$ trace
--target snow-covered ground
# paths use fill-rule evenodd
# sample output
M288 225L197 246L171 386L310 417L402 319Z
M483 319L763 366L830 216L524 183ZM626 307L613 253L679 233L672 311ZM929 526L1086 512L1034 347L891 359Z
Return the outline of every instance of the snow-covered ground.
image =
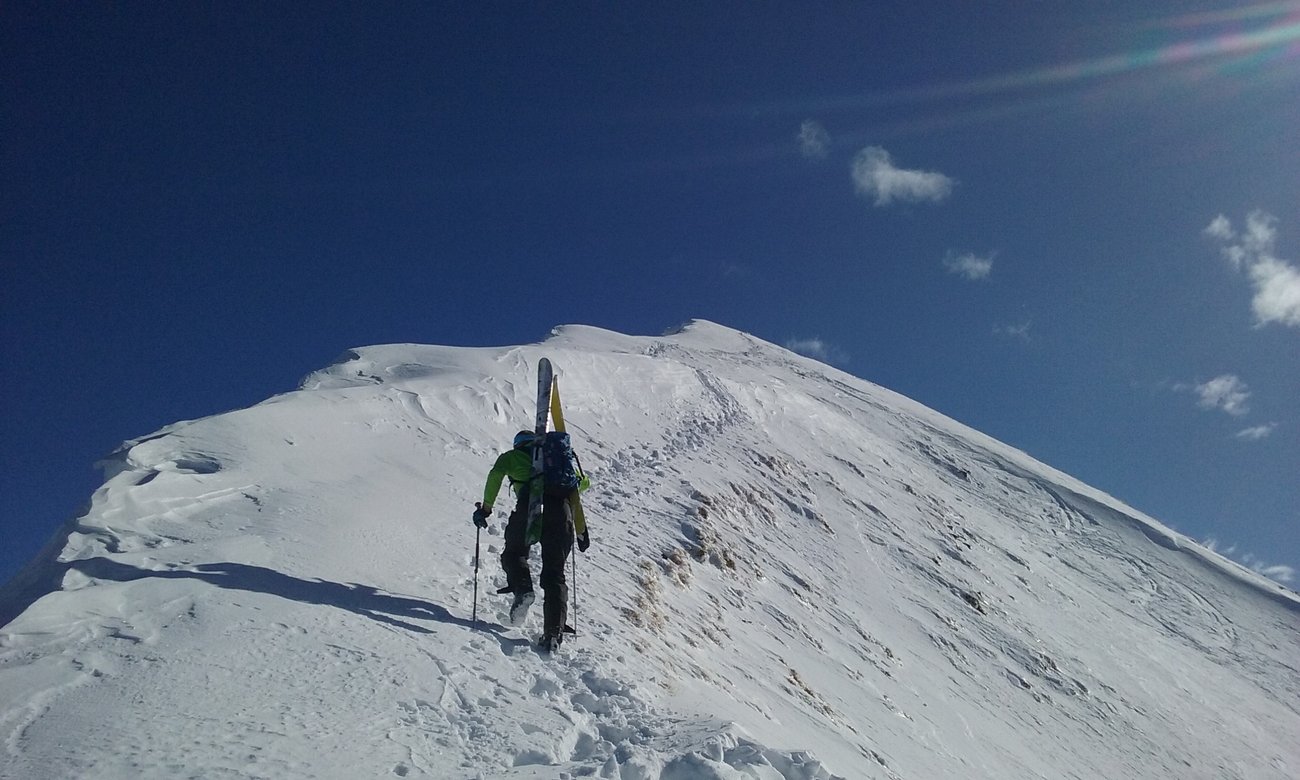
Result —
M484 350L396 344L359 349L304 380L302 388L241 411L175 425L122 447L85 514L0 595L0 775L6 778L264 777L615 778L1297 778L1300 768L1300 599L1101 493L906 398L733 330L698 321L667 337L631 337L583 326L563 326L544 344ZM532 417L538 357L555 362L570 430L595 484L585 497L594 545L576 560L577 635L556 658L532 650L540 607L522 630L504 627L499 586L502 511L482 535L478 625L472 624L475 534L469 517L493 458Z

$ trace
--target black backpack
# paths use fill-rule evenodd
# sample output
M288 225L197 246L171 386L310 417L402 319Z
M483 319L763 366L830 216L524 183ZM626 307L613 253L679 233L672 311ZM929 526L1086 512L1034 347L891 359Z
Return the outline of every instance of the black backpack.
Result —
M549 493L566 495L578 487L580 476L568 432L550 431L545 434L542 444L542 470L544 489Z

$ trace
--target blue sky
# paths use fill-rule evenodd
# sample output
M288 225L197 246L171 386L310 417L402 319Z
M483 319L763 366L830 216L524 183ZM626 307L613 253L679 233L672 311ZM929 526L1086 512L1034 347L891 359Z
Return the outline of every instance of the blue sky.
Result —
M1300 42L1300 3L1125 3L783 3L89 4L7 3L0 15L0 243L4 408L0 577L11 575L99 484L91 465L122 442L170 423L249 405L284 390L349 347L388 342L489 345L537 342L556 324L577 322L648 335L701 316L816 355L1008 442L1281 579L1300 562Z

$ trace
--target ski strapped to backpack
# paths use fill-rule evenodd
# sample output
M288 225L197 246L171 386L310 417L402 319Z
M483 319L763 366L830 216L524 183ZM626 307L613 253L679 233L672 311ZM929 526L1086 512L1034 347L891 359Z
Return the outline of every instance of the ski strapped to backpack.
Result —
M544 481L544 471L542 443L547 430L551 401L551 393L553 382L553 368L548 358L540 358L538 365L538 389L535 426L535 437L532 449L532 464L529 491L527 537L530 544L540 538L543 504L542 497Z
M585 550L589 540L585 515L579 492L575 491L570 494L569 501L573 516L575 532L579 540L579 550ZM566 431L566 425L561 402L558 378L553 378L552 383L550 416L556 431ZM584 471L576 452L574 452L574 459L577 466L577 471L580 482L584 475Z

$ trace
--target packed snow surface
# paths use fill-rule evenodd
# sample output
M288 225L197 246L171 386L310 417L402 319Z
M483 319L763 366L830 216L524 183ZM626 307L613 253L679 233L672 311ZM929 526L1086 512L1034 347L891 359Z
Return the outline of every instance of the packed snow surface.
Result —
M86 511L0 595L0 773L6 778L558 778L810 780L832 778L1294 778L1300 776L1300 609L1296 595L1231 563L1112 498L906 398L739 332L699 320L666 337L632 337L579 325L560 328L543 344L498 349L395 345L358 349L304 380L301 389L243 410L173 426L123 446ZM594 485L584 497L594 545L576 560L576 636L551 658L533 650L541 604L521 629L504 626L499 562L506 499L481 535L477 623L473 622L476 532L469 518L492 460L534 416L537 360L546 355L556 366L569 429Z

